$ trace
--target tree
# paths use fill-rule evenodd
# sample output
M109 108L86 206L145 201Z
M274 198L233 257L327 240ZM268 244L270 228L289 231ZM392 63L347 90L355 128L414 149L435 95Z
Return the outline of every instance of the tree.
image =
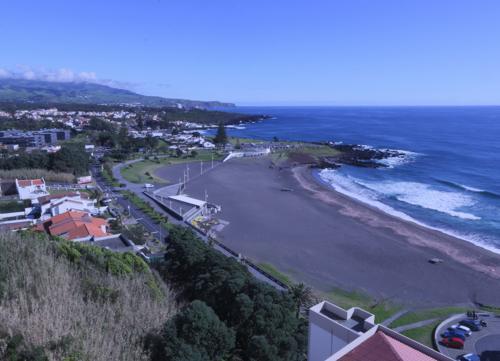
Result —
M211 308L201 301L195 300L190 304L180 313L166 323L159 337L153 337L148 340L147 345L151 352L151 361L173 360L178 361L188 360L213 361L223 360L233 349L235 345L235 335L233 330L229 328L222 322Z
M69 143L63 145L59 151L49 155L49 164L48 169L58 172L72 173L77 176L86 175L88 174L89 166L89 155L84 149L84 145L81 143Z
M295 303L296 307L296 317L299 317L300 311L303 307L306 308L310 306L313 302L314 297L311 288L306 286L302 282L291 287L290 292L291 296Z
M225 127L223 122L220 122L218 126L217 132L215 137L214 140L215 143L223 146L224 145L226 144L228 139L227 136Z
M279 142L279 138L277 136L273 136L273 142Z
M175 226L170 230L166 259L162 273L165 278L179 290L182 299L193 301L197 299L206 303L227 326L235 329L237 356L243 360L260 361L286 360L293 361L304 361L307 339L307 324L304 318L296 318L296 303L289 292L281 292L266 284L255 279L246 268L234 259L225 256L200 240L191 230ZM263 345L261 350L255 350L256 345Z

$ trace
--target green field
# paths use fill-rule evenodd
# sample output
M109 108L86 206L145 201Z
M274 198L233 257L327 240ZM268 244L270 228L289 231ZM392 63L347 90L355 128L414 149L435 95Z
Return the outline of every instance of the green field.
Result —
M223 155L214 152L210 150L200 150L195 157L176 157L168 156L164 157L152 158L133 163L126 166L121 169L121 173L124 178L130 182L135 183L155 183L162 184L166 183L165 180L155 176L154 173L158 168L168 165L198 161L211 161L213 155L213 160L218 160L222 159Z
M443 319L453 314L464 313L468 310L463 307L447 307L443 308L430 309L410 312L403 315L397 319L389 325L392 329L400 326L414 323L425 320L434 319Z
M290 278L290 277L276 269L274 266L268 263L259 263L258 266L266 272L272 276L285 284L289 286L293 286L293 282Z
M441 321L437 321L433 323L426 326L421 327L402 332L402 334L429 347L433 349L433 337L434 331L437 326Z

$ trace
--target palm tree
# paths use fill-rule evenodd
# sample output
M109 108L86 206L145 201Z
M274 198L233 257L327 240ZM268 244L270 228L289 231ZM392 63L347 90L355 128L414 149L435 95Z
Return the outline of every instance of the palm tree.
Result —
M290 294L296 305L297 310L296 313L296 317L298 318L300 314L301 309L310 307L314 300L314 296L311 288L302 283L298 283L300 284L293 285L290 290Z

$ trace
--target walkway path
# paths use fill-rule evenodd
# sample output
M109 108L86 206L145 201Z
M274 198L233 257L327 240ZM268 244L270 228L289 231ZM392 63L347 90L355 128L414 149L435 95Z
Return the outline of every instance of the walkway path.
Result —
M439 318L432 318L434 319L430 319L417 322L410 324L409 324L394 328L393 330L400 333L405 331L426 326L435 322L439 320Z
M398 319L405 314L409 312L409 310L408 309L404 309L402 310L397 312L393 315L381 322L382 325L387 326L388 326L397 319Z

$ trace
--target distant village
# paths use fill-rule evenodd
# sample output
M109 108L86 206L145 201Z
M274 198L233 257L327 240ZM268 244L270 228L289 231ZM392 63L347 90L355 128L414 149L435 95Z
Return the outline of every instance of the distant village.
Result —
M26 179L26 177L3 177L0 181L0 231L33 230L69 240L81 242L89 242L119 252L128 251L150 253L152 247L148 247L148 238L139 224L130 217L130 211L116 204L116 197L121 195L111 192L103 178L100 183L94 177L102 173L89 171L87 175L75 177L74 182L55 182L41 177ZM234 145L228 142L221 146L215 143L213 137L205 134L207 130L217 128L218 123L196 122L189 120L177 120L166 123L161 121L161 114L127 109L103 111L73 110L60 110L56 108L17 110L11 112L0 110L0 119L6 119L9 124L27 125L38 124L46 126L38 129L20 129L12 128L0 130L0 149L1 159L15 159L23 154L57 154L67 142L71 142L77 139L84 144L83 149L93 164L92 169L103 170L103 160L113 151L112 147L108 147L93 143L88 131L99 132L94 123L98 120L101 127L110 126L116 130L126 130L126 137L137 140L156 139L162 142L164 149L172 155L179 156L187 156L197 151L221 151L226 158L248 156L256 156L270 153L270 147L263 147L251 143ZM131 230L139 230L135 241ZM241 127L237 124L230 124L225 127ZM143 148L135 150L140 154L145 153ZM149 241L154 242L153 237L149 237ZM140 238L147 238L144 243Z

